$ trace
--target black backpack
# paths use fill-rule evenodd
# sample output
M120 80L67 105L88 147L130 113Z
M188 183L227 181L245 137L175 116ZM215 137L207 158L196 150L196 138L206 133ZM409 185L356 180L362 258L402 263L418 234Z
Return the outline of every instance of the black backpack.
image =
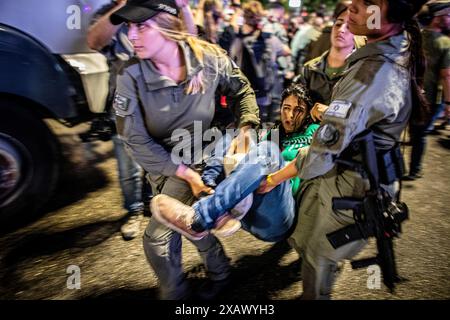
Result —
M272 47L269 41L271 34L262 32L257 36L249 36L242 38L242 64L241 69L250 81L251 85L255 92L257 98L266 96L271 92L274 85L277 69L275 62L272 59Z

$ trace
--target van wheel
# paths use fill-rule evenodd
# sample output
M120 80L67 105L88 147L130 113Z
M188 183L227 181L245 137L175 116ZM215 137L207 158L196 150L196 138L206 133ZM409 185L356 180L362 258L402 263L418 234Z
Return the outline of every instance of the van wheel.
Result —
M29 217L43 206L50 197L56 185L58 179L60 158L59 145L56 138L43 121L31 111L14 102L0 100L0 224L3 226Z

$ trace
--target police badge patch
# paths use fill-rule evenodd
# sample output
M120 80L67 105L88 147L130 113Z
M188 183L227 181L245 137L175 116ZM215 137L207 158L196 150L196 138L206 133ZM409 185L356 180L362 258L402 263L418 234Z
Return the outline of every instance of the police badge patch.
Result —
M338 130L333 124L327 123L326 123L318 129L316 134L316 138L318 142L326 146L332 146L336 144L340 137L340 134Z
M325 113L325 115L344 119L348 117L348 113L352 104L351 102L344 101L340 100L336 100L331 103L329 107Z
M113 104L114 108L122 111L127 111L129 107L131 99L128 98L116 93Z

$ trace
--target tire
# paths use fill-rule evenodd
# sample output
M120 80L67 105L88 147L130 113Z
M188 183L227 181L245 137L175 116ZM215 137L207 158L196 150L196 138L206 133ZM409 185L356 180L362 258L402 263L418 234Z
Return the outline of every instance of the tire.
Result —
M41 118L17 101L12 102L0 98L0 226L5 226L26 220L39 210L46 203L53 193L59 177L60 155L59 144L56 138Z

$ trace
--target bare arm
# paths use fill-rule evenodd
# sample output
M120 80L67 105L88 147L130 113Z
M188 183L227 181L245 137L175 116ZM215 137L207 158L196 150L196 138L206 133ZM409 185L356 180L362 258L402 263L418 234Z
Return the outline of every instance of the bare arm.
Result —
M195 19L195 24L200 26L204 27L204 22L205 24L204 17L204 5L205 1L204 0L200 0L197 7Z
M256 193L264 194L269 192L279 185L285 181L294 177L297 175L297 169L295 164L296 160L290 162L287 166L269 175L268 175L266 179L262 181Z
M294 178L298 175L298 170L296 164L299 158L304 158L309 150L309 147L300 148L298 153L297 158L292 161L286 166L279 170L269 175L266 180L263 180L258 190L258 193L267 193L274 189L274 188L287 180Z
M182 18L187 29L189 33L193 35L197 35L198 31L195 23L193 14L190 8L188 0L176 0L176 4L181 12Z
M287 180L294 178L297 175L298 171L295 164L297 160L292 160L288 165L272 174L271 173L271 178L272 182L276 185L278 185L282 183Z
M87 44L91 49L99 51L110 43L112 38L117 32L121 25L116 26L112 24L109 19L112 14L116 11L121 8L126 4L126 0L118 0L117 5L110 10L95 23L89 28L87 36Z

